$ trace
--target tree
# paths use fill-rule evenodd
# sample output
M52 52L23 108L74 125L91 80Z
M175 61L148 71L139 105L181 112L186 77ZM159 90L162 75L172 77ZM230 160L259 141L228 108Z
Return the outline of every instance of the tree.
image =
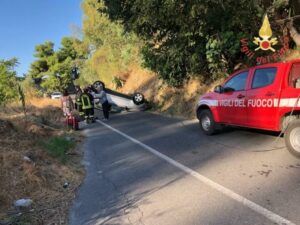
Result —
M53 50L54 44L55 43L47 41L43 44L37 45L35 48L36 53L35 54L34 56L37 58L46 58L53 55L54 53L54 48Z
M142 53L144 58L144 64L151 69L159 74L159 76L171 84L177 86L182 84L183 80L196 74L201 74L207 79L213 79L226 72L230 73L236 63L246 60L240 52L240 48L239 41L241 37L252 37L256 35L261 25L261 19L264 13L268 12L269 16L275 20L287 17L287 12L294 13L298 10L299 1L271 0L252 0L254 1L242 0L239 1L233 0L222 1L218 0L207 0L201 1L193 0L189 1L179 0L155 0L151 1L135 0L104 0L106 8L98 8L99 14L106 13L112 21L121 21L127 31L132 31L138 35L145 42ZM277 32L282 32L282 27L274 24Z
M83 27L83 45L89 49L89 58L85 62L81 70L83 76L79 79L79 83L86 84L100 79L106 83L110 83L115 75L122 71L126 71L131 63L133 64L140 60L139 53L141 42L133 33L126 33L124 30L122 25L117 22L112 22L105 13L102 12L105 8L103 1L93 0L83 0L82 6L84 14Z
M16 58L13 58L9 60L0 60L0 105L2 105L17 97L16 80L16 75L15 66L17 66L18 62Z
M48 93L57 90L62 90L68 87L72 82L72 70L80 65L80 61L86 57L86 53L82 48L77 47L81 45L81 41L75 38L69 37L64 37L61 41L61 47L56 51L54 51L54 44L51 42L46 42L42 44L36 46L34 55L37 59L32 63L30 67L29 76L36 80L40 82L41 87Z

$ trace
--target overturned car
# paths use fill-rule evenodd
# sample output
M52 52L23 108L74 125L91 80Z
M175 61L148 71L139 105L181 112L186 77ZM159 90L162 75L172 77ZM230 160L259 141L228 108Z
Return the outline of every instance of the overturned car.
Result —
M143 94L138 92L137 92L133 94L128 94L128 95L115 91L112 90L108 88L105 88L105 84L101 81L96 81L93 85L92 84L93 88L97 90L99 86L102 86L105 90L107 97L108 101L110 105L124 109L128 111L138 111L145 110L146 108L145 99ZM95 104L99 106L99 100L98 102L96 98L95 100Z

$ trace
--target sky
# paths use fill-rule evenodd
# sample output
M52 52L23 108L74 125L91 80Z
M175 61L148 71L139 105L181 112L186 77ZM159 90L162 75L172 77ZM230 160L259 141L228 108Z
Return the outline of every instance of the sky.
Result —
M65 36L69 36L74 34L74 27L81 27L82 21L82 14L80 6L82 0L0 0L0 59L8 59L15 57L19 59L19 64L16 69L18 76L22 76L23 74L28 72L30 64L34 61L34 49L37 44L43 43L46 41L52 41L55 45L55 49L59 48L61 38Z

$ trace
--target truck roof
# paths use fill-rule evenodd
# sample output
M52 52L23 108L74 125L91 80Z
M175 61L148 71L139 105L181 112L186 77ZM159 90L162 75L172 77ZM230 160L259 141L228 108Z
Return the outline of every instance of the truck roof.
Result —
M234 71L233 74L234 74L247 70L252 69L258 67L267 67L278 66L284 64L300 63L300 59L294 59L292 60L285 61L279 62L269 63L256 65L251 67L249 67L242 69Z

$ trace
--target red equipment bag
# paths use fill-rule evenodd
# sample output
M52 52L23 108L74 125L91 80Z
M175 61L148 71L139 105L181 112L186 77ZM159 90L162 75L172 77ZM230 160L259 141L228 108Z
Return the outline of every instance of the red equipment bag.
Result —
M77 117L72 116L68 116L67 118L66 116L65 123L65 124L71 127L75 130L79 130L79 123L77 119L75 118Z

